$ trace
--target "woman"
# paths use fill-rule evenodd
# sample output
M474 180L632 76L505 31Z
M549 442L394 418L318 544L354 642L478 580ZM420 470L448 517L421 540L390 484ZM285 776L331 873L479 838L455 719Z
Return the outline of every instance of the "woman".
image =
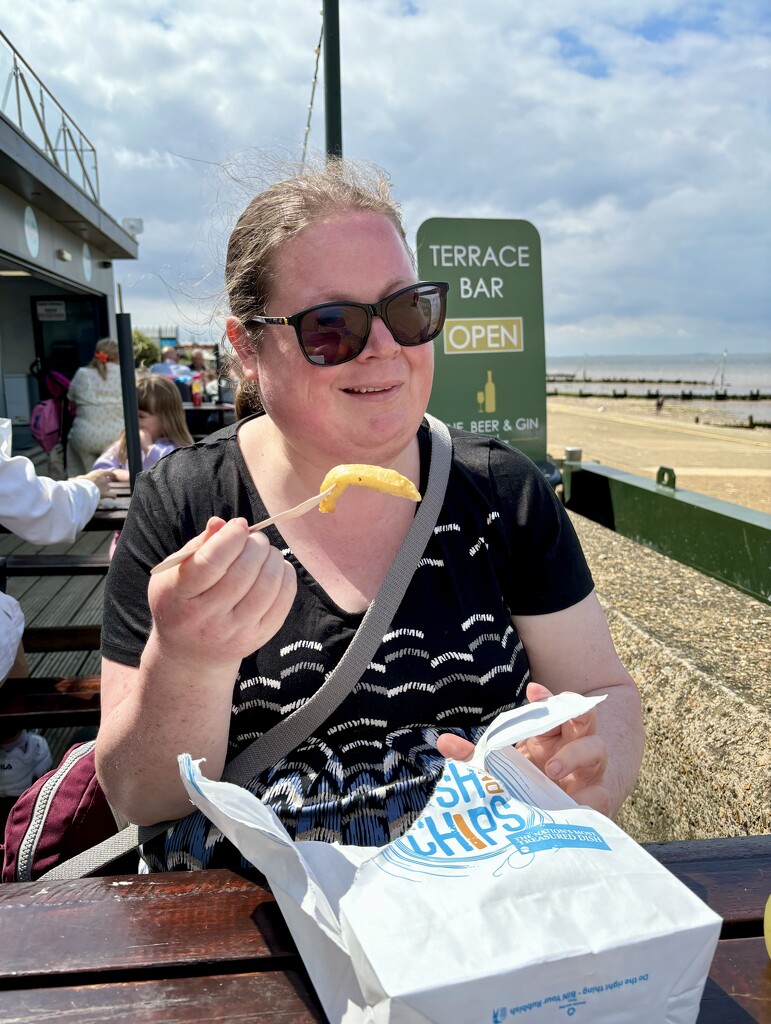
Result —
M98 457L115 439L123 428L124 424L118 343L110 338L104 338L97 342L93 359L87 366L79 368L74 375L68 394L69 400L76 406L76 416L68 435L67 446L67 470L70 477L82 475L87 472Z
M418 283L400 219L384 182L367 183L339 163L273 186L251 200L229 241L226 276L231 312L226 328L246 379L258 386L264 414L251 416L200 445L174 453L141 478L108 582L103 631L102 720L97 747L98 775L110 801L132 821L143 824L190 814L175 757L184 750L205 759L205 773L219 779L224 763L315 691L345 649L408 531L415 505L365 488L349 488L333 516L314 512L251 535L247 524L296 504L317 491L326 472L336 464L358 462L393 468L424 490L429 454L424 415L432 384L433 347L444 320L444 285ZM561 690L609 694L597 710L528 745L528 755L580 801L613 813L634 785L641 757L642 735L637 688L618 661L577 540L565 514L537 467L496 439L455 431L453 470L440 520L383 645L356 688L315 735L251 784L294 836L375 846L403 833L420 812L442 768L442 754L463 757L498 712ZM152 870L240 865L239 855L197 811L143 850ZM205 543L187 561L148 580L149 568L200 533Z
M139 424L139 436L142 455L142 471L150 469L164 456L180 446L194 444L186 422L184 406L178 389L171 380L160 375L147 375L139 379L136 386ZM112 470L116 481L129 481L127 444L124 430L113 444L98 457L92 468Z

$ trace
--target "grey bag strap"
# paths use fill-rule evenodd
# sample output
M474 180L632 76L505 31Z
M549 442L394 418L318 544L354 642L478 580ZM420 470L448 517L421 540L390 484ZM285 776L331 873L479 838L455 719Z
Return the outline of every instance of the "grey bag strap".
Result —
M109 838L63 862L41 875L39 880L74 879L85 877L102 869L112 862L136 849L143 843L148 841L174 825L178 819L141 827L131 823Z
M431 460L426 490L410 528L388 572L344 655L317 692L300 707L260 737L225 766L222 779L245 786L259 773L280 760L304 741L323 723L353 689L375 654L402 599L433 531L443 504L452 460L452 441L446 424L426 413L431 433ZM177 823L173 820L146 826L129 825L103 842L79 854L42 875L41 880L84 877L160 834Z

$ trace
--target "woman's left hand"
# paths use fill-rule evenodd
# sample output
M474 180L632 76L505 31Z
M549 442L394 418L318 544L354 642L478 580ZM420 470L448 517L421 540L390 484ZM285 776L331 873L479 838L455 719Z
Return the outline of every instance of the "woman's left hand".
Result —
M597 734L597 712L593 709L586 714L570 720L545 734L533 737L517 745L517 749L577 802L606 814L610 814L611 798L604 780L608 757L605 741ZM437 748L444 757L467 761L472 756L474 748L470 742L452 734L441 734L437 741ZM537 683L529 683L527 689L527 699L532 703L552 696L551 691Z

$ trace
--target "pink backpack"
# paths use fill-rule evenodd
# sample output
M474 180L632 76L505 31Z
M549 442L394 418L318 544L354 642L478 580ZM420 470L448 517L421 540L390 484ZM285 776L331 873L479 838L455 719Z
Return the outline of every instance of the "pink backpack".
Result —
M30 426L30 432L37 443L48 453L63 439L63 414L69 387L71 382L66 376L56 371L49 371L45 377L45 386L52 397L43 400L34 406L31 413Z
M46 399L35 405L31 412L30 431L34 439L49 454L61 438L62 428L62 400Z

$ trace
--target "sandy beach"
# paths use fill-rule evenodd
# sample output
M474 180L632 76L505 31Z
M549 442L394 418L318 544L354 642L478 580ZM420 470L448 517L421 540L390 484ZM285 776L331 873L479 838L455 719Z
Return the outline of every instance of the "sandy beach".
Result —
M660 412L656 413L654 400L642 398L584 398L573 396L550 396L547 400L547 445L550 456L561 457L568 446L581 447L584 460L596 460L652 479L661 465L675 469L677 486L771 514L771 429L764 427L747 428L738 426L734 411L720 409L710 402L666 400ZM753 403L745 403L750 414Z

